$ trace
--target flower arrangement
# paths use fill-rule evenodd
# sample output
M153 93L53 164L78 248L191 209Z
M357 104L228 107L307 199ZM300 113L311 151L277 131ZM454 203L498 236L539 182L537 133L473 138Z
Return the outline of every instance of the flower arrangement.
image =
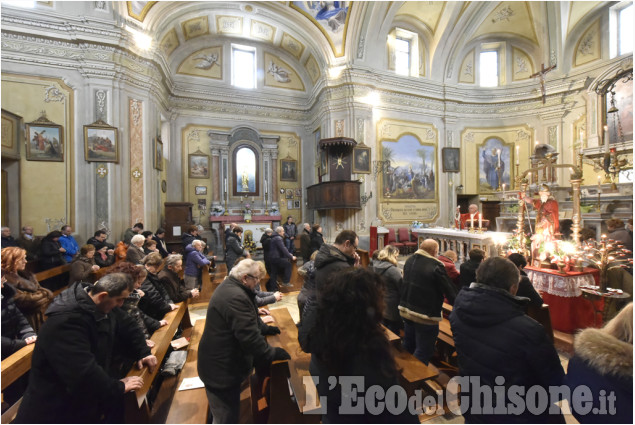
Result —
M423 223L419 221L415 220L411 223L411 227L414 228L421 228L423 225Z
M214 206L212 209L213 212L218 213L223 212L223 208L219 206Z
M246 249L251 253L252 253L257 249L256 244L250 231L247 235L246 233L245 239L243 245L244 249Z
M277 214L279 211L277 207L273 206L272 207L270 211L272 215L277 215Z
M251 214L251 205L249 203L245 203L243 209L243 214Z

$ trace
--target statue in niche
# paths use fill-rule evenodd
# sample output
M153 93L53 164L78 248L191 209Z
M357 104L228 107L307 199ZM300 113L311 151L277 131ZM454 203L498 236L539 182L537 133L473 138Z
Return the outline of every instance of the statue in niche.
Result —
M249 178L246 169L243 169L242 176L242 191L247 192L249 192Z
M256 154L251 148L245 147L241 147L235 151L234 164L235 170L234 174L236 191L239 193L255 193L257 184L256 180L257 170Z

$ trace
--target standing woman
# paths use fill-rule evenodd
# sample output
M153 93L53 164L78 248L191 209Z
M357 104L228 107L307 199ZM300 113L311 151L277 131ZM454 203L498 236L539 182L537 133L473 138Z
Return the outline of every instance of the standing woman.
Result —
M33 329L37 332L44 321L44 312L53 298L53 294L50 290L40 286L33 274L25 269L26 263L26 250L16 247L8 247L1 250L1 267L2 275L6 280L6 284L11 285L15 291L14 300L16 305L24 315Z
M250 258L249 252L245 250L241 242L243 230L240 226L236 226L229 235L226 240L226 253L225 258L227 269L228 275L231 270L237 258L242 256L246 258Z
M59 240L62 235L60 231L55 230L45 236L40 246L39 263L41 270L47 270L67 263L62 254L66 251L60 244Z
M379 253L376 260L373 263L373 270L381 276L386 284L384 298L386 306L384 313L383 322L385 326L398 336L400 331L403 327L403 323L398 308L401 296L401 291L403 287L403 276L397 265L397 259L399 255L399 249L391 245L386 245Z
M196 238L191 244L186 247L186 264L184 274L184 285L188 290L192 290L198 287L201 282L200 278L202 273L202 267L210 264L210 262L202 253L206 243Z
M299 340L303 351L311 353L310 374L319 377L317 388L320 397L326 397L326 412L322 418L322 423L419 423L417 416L409 413L407 408L401 412L392 413L386 408L378 414L365 410L366 406L362 403L357 404L364 410L353 413L340 412L340 406L346 411L346 388L341 378L353 376L363 378L365 389L377 385L387 392L392 387L399 384L400 377L390 345L381 324L383 316L383 281L377 274L367 269L357 268L333 274L331 279L323 284L317 302L317 307L306 312L299 330ZM336 377L337 384L331 385L332 377Z
M72 260L71 264L71 268L68 282L69 286L76 282L80 281L89 282L89 279L92 273L100 269L100 266L95 264L94 255L95 257L95 248L92 244L88 244L81 247L80 250L79 255Z
M324 243L324 239L322 233L322 227L318 224L313 224L310 239L310 246L311 252L319 251L319 250Z
M162 228L158 228L153 237L151 238L157 242L157 248L163 258L166 258L169 254L166 243L165 242L165 235L166 231Z

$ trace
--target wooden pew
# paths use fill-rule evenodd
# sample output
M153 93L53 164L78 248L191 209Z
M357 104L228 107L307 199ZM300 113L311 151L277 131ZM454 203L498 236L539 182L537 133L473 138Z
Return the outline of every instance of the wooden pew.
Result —
M24 375L30 370L33 350L35 344L29 344L1 361L1 389L3 391L12 384ZM10 423L15 417L22 399L20 398L17 402L12 405L6 412L2 414L1 423Z
M192 332L188 352L187 359L178 379L177 390L173 398L167 418L166 423L182 424L199 423L206 423L209 412L209 406L205 388L199 388L183 391L178 391L178 389L185 378L192 378L198 376L197 366L198 354L198 346L204 330L205 324L205 319L199 319L195 324Z
M62 280L67 283L70 272L71 266L70 264L66 264L36 273L35 272L35 277L38 282L43 286L47 288L46 281L50 279L55 278ZM52 293L56 296L69 286L66 284L61 287L57 289Z
M155 379L159 372L160 367L158 365L151 373L147 367L139 370L134 366L126 376L139 376L144 380L144 384L142 388L125 395L125 415L127 423L149 423L151 420L151 407L148 398L148 393ZM183 328L188 328L192 327L189 316L187 301L177 304L178 308L166 314L164 319L168 321L168 325L160 328L154 332L151 339L156 344L151 350L152 354L156 356L159 364L160 366L168 350L171 341L179 326Z
M367 250L359 249L359 248L355 250L360 257L360 259L361 267L366 268L370 265L370 258L369 253Z
M529 306L527 311L527 315L539 323L544 327L547 335L553 344L554 340L554 335L550 315L549 305L543 303L541 307Z

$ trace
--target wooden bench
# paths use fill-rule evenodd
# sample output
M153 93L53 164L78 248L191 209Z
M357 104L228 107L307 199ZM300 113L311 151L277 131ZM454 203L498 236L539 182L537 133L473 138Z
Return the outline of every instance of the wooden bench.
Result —
M543 303L540 307L533 306L529 306L527 311L527 315L541 324L544 328L549 338L552 343L554 342L554 335L552 326L551 322L549 305Z
M195 324L192 331L188 352L187 359L178 379L177 390L173 398L167 418L166 423L182 424L197 423L203 424L207 422L209 411L209 405L206 393L205 388L199 388L182 391L177 391L184 379L198 376L197 364L198 358L198 346L202 336L205 326L205 319L199 319Z
M32 355L35 344L30 344L22 348L3 360L1 363L1 389L3 391L12 384L27 373L31 367ZM17 402L12 405L6 412L2 414L1 421L3 424L11 422L15 417L19 406L22 399L20 398Z
M69 263L49 269L39 272L34 275L39 284L43 286L43 287L47 287L46 283L47 280L55 278L61 281L62 279L67 283L69 276L71 267ZM55 297L69 286L66 284L61 287L57 289L53 292Z
M148 368L138 369L134 366L126 376L139 376L143 379L144 383L143 387L133 392L130 392L125 395L125 415L127 423L149 423L151 420L151 409L150 402L148 398L148 392L160 370L160 366L170 346L170 343L180 324L183 329L192 327L189 316L187 301L177 304L178 308L166 314L164 320L168 320L168 325L162 327L153 333L151 340L156 344L151 350L152 354L157 357L158 365L152 373Z

